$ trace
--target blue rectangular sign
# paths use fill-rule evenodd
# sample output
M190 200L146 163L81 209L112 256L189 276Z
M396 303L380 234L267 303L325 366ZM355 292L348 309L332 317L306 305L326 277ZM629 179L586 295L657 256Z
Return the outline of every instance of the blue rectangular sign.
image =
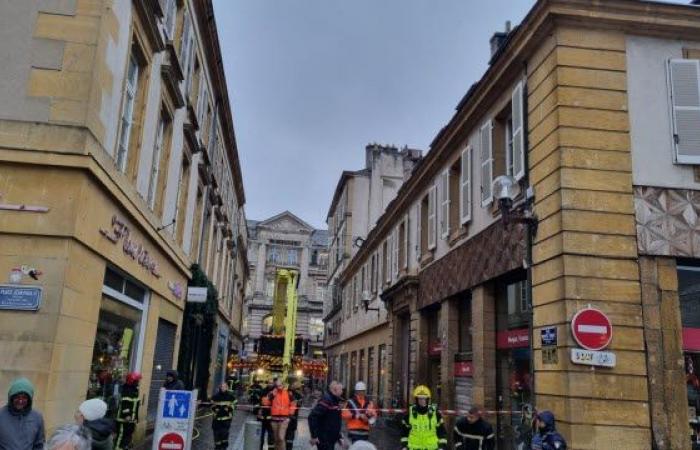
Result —
M541 330L541 346L557 346L557 327L546 327Z
M20 285L0 285L0 309L5 310L24 310L35 311L39 309L41 302L42 292L42 288L38 286Z
M186 420L189 419L192 391L166 391L163 407L163 418L168 419L182 419Z

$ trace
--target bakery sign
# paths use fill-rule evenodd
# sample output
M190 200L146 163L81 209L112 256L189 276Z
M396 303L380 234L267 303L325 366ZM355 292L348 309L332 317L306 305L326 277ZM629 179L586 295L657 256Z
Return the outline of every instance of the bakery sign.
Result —
M162 277L158 270L158 264L142 243L136 241L131 238L129 227L115 215L112 218L112 229L106 229L100 228L100 234L113 243L118 245L121 240L122 249L124 253L151 273L156 279Z

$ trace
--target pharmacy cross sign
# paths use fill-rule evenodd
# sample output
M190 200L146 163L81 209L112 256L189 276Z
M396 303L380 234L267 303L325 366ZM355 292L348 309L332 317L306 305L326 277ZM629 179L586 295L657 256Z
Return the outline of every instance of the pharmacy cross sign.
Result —
M595 351L602 350L610 344L612 337L612 326L608 317L599 310L588 307L576 313L571 321L572 334L578 344L585 349Z

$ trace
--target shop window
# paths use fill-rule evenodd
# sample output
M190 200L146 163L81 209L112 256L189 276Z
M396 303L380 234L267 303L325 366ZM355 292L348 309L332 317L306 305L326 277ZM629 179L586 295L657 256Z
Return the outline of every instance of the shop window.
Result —
M472 326L471 303L471 298L464 298L459 301L458 309L459 319L458 318L459 328L458 330L459 334L458 350L460 354L472 354Z
M359 366L358 381L362 381L366 383L366 378L365 351L366 350L362 349L359 352Z
M690 432L694 443L700 443L700 424L697 417L700 416L700 376L698 372L700 368L700 267L678 266L678 289L682 328L682 340L684 356L688 405L688 413L690 421Z
M386 378L387 374L386 370L387 364L386 344L381 344L378 349L378 371L379 375L377 389L377 402L380 407L384 407L384 395L386 384Z
M499 285L497 291L496 316L497 340L496 373L498 409L512 413L499 416L497 423L498 448L518 448L523 445L526 438L520 419L520 414L525 406L531 403L531 367L532 359L529 346L530 335L529 328L529 312L527 306L525 284L525 280Z
M145 317L144 312L147 307L147 291L115 270L107 268L104 279L103 295L100 306L86 398L102 398L109 405L108 416L113 418L116 413L119 393L128 373L135 370L140 370L142 349L142 332L145 326Z
M368 371L366 383L367 385L367 394L371 399L374 394L374 381L376 372L375 367L375 348L370 346L367 350L367 365Z
M353 389L355 384L357 380L357 355L358 357L356 350L351 353L350 361L349 378L349 382L347 386L349 393Z

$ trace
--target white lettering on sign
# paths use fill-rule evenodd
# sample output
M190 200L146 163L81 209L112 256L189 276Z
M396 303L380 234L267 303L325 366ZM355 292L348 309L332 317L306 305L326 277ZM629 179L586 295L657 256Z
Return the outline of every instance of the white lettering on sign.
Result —
M153 258L141 243L138 243L130 239L130 232L127 225L115 215L112 218L112 230L107 230L100 228L100 233L114 244L116 244L123 239L122 246L123 252L134 260L140 265L148 270L155 277L160 278L161 276L158 270L158 266Z
M607 327L603 326L593 325L578 325L577 328L578 332L582 333L601 334L606 334L607 332Z
M576 364L605 367L615 367L616 363L616 354L609 352L593 351L573 348L571 351L571 362Z
M159 446L163 449L172 450L180 450L182 449L182 445L177 443L164 443Z

